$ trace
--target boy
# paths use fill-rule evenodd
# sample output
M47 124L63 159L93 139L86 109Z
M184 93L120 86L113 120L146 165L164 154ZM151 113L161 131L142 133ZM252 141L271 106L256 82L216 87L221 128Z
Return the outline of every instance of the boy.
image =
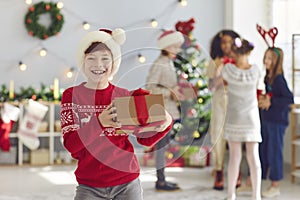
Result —
M134 153L134 149L128 138L128 134L123 131L115 131L121 128L122 124L115 120L117 116L112 101L116 97L127 96L131 95L128 90L113 85L110 81L114 75L118 70L121 60L121 56L120 45L124 43L125 39L125 32L121 29L109 30L102 29L88 33L81 41L78 50L78 65L87 78L87 81L65 90L62 96L61 107L61 122L63 137L63 143L65 147L78 162L77 168L75 172L76 178L78 183L75 200L107 199L120 200L128 199L133 200L142 200L142 189L138 178L140 170L139 164L137 158ZM143 132L142 128L135 132L136 139L140 144L149 146L153 145L168 133L172 126L172 118L166 111L166 120L152 132Z

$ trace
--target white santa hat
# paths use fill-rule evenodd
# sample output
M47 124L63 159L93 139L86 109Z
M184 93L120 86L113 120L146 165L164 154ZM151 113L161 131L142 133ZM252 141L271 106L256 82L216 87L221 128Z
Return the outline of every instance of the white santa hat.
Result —
M161 49L164 49L169 46L174 44L181 43L181 45L184 41L184 38L181 32L172 30L166 30L160 35L157 42L157 46Z
M112 76L118 71L121 61L121 51L120 46L124 43L126 39L126 35L124 30L120 28L116 28L115 30L101 29L87 33L82 39L79 44L77 55L78 64L79 68L83 67L85 55L85 51L90 47L92 43L99 42L100 42L106 45L110 50L112 54L113 58L113 66L111 76Z

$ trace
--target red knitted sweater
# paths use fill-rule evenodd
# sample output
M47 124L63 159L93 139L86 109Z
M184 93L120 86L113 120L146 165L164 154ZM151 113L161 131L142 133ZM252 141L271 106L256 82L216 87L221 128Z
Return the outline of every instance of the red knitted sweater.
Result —
M97 116L110 104L115 97L125 96L129 96L129 91L125 89L117 87L111 84L106 89L100 90L96 90L87 88L83 84L66 89L62 95L61 108L61 122L63 137L63 143L66 149L71 153L72 157L78 160L78 165L75 174L78 183L94 187L109 187L122 184L127 183L135 179L139 176L140 169L139 164L132 145L127 134L116 134L114 128L104 128L100 123ZM172 123L164 132L147 132L134 134L141 145L152 146L168 133L172 126Z

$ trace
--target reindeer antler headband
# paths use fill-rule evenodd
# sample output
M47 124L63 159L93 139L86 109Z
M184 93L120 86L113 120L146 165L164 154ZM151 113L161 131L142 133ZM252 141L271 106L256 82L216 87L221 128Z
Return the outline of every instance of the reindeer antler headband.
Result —
M256 26L257 30L259 33L261 35L268 46L268 47L272 47L274 48L275 39L278 33L278 29L275 27L271 28L267 31L263 29L260 25L257 24ZM272 44L270 44L270 38Z

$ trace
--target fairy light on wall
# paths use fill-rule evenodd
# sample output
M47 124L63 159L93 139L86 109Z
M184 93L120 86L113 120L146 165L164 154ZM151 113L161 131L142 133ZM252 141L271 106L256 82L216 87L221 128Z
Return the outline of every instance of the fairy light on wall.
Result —
M74 73L74 68L72 68L74 67L70 68L66 75L68 79L69 78L72 78Z
M63 2L57 2L56 6L58 9L62 9L64 6Z
M44 48L43 48L39 51L39 55L42 57L45 57L47 54L47 50Z
M180 5L185 7L185 5L186 7L188 3L187 0L179 0Z
M146 61L146 57L141 54L138 54L138 59L140 63L145 63Z
M19 68L21 71L25 71L27 69L27 65L25 64L21 61L19 63Z
M151 25L154 29L155 28L158 26L158 23L156 19L152 19L151 21Z
M90 24L88 22L84 21L82 24L84 30L89 30L90 28Z
M32 0L25 0L25 2L27 5L31 5L32 4Z

